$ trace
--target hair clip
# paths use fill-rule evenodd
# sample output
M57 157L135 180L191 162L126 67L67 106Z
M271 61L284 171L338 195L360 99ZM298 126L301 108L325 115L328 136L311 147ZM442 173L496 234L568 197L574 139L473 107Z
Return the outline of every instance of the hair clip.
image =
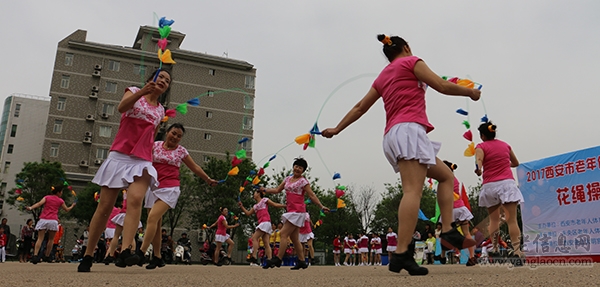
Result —
M380 41L385 45L390 45L390 47L393 43L388 35L385 35L385 38L382 40Z
M51 190L54 191L55 189L55 187L53 186L51 186Z
M491 132L495 132L495 128L494 130L493 125L488 125L488 130Z

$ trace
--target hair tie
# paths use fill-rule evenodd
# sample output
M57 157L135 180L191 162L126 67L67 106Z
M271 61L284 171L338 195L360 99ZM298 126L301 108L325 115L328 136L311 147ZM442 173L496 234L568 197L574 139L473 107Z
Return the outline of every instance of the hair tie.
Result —
M456 170L457 166L456 164L452 164L451 166L452 170Z
M491 125L488 125L488 130L491 132L495 132L495 130L493 126L494 125L489 124Z
M384 36L386 37L382 40L380 41L385 45L390 45L390 47L393 43L389 36L387 35Z
M55 187L53 186L51 186L51 190L54 191L55 189Z

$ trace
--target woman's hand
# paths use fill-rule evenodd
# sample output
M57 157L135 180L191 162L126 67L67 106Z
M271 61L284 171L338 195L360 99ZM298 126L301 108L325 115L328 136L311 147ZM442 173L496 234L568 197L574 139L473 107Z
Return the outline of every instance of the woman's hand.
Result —
M481 91L477 89L471 89L471 95L468 96L474 101L478 101L479 100L481 95Z
M156 82L150 81L151 82L147 82L143 88L139 91L143 94L141 95L146 95L155 93L158 89Z
M215 180L211 178L208 178L206 181L206 182L209 186L213 187L217 185L218 185L218 181Z
M336 135L340 133L339 132L336 128L328 128L322 131L321 130L321 135L326 138L331 138Z

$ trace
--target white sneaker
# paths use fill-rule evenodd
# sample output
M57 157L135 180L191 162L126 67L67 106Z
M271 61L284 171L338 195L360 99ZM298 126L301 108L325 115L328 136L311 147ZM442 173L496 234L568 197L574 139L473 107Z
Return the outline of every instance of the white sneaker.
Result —
M261 266L258 264L254 263L250 263L250 266Z

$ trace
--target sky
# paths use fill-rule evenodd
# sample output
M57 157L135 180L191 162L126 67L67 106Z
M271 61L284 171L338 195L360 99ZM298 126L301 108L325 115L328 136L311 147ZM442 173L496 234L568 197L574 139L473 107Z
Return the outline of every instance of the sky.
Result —
M599 1L519 0L493 1L344 1L340 0L270 1L225 0L221 1L65 1L14 1L0 0L0 15L5 22L3 33L3 64L0 70L0 101L13 93L48 95L58 42L78 29L87 30L87 41L131 47L140 26L157 24L156 16L175 20L172 29L186 34L182 49L247 61L257 68L253 151L255 160L261 166L274 152L279 155L270 165L274 168L290 167L295 157L303 156L324 188L333 188L332 174L337 171L342 176L336 183L385 191L384 183L396 183L399 178L385 158L381 145L386 120L381 99L359 120L333 139L317 138L315 149L304 150L293 142L295 137L309 131L317 119L320 129L335 126L350 108L364 96L377 75L387 64L375 35L382 33L400 36L407 40L414 55L420 57L437 74L471 79L483 85L481 101L469 103L466 98L445 96L429 89L426 96L428 118L437 129L428 134L431 140L443 142L439 157L459 164L456 177L468 186L476 185L479 180L474 173L474 158L462 155L469 142L461 136L467 129L460 123L467 118L456 113L457 108L468 110L473 133L485 112L497 126L497 137L509 143L520 161L527 162L598 145L600 137L596 132L599 119L600 98L594 83L598 81L600 64Z

